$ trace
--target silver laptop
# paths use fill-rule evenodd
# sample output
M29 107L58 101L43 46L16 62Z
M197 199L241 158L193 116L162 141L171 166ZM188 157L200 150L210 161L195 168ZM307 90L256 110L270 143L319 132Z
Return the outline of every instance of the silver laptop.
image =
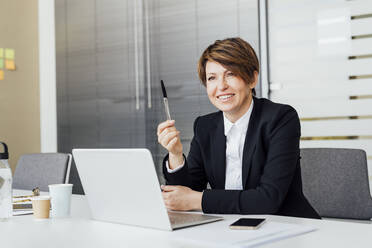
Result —
M90 206L93 219L98 220L153 228L165 230L170 230L212 222L223 219L222 217L193 213L176 212L167 210L163 201L161 191L157 177L155 168L150 151L146 149L73 149L73 155L89 206Z

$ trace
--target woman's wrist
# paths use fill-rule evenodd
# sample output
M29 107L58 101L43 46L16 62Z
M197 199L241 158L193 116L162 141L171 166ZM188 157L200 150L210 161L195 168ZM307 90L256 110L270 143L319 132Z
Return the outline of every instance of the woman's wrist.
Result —
M173 170L174 169L178 168L180 166L184 163L183 154L184 153L177 154L169 153L169 158L168 160L169 168Z
M195 191L194 190L194 194L192 202L193 202L193 206L192 209L195 210L202 210L202 198L203 192Z

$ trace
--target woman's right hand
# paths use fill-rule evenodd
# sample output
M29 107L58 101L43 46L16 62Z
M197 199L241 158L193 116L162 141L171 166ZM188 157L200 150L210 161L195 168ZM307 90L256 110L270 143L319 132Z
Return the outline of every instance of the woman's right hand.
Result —
M168 150L169 154L169 165L170 169L174 169L178 167L183 164L183 148L182 144L180 140L180 132L176 129L174 120L168 120L164 122L163 122L158 125L157 131L158 141L164 148Z

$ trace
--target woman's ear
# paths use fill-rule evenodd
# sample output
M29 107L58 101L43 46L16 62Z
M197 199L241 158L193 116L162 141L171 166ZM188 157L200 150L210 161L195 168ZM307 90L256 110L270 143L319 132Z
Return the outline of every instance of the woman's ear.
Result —
M254 79L249 85L250 89L254 89L256 86L258 82L258 77L259 73L256 71L254 71Z

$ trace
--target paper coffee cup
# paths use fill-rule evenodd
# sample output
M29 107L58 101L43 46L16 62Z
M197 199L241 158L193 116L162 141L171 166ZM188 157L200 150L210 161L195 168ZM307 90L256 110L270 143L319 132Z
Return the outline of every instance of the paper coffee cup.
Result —
M51 200L50 196L37 196L39 197L34 197L32 198L32 202L33 214L35 218L42 219L49 218L50 208L50 202L51 204L50 198Z
M71 200L72 190L73 184L51 184L53 185L48 185L49 189L49 194L51 198L51 216L54 217L61 218L70 216L70 210Z

